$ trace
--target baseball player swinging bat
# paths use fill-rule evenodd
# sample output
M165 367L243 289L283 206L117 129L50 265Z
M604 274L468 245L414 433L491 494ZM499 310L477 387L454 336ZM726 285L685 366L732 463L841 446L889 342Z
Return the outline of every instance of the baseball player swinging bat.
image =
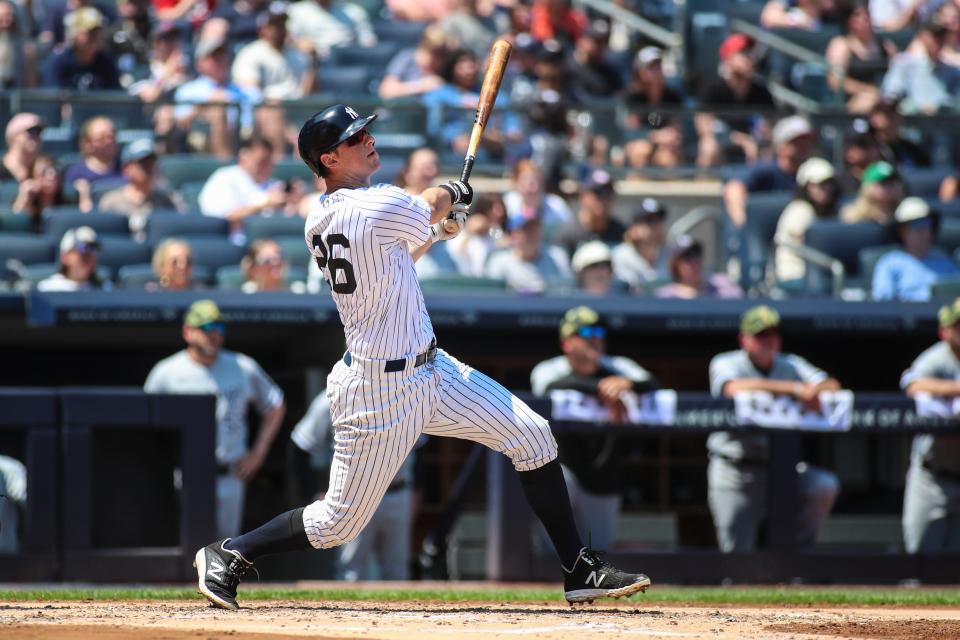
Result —
M482 136L498 95L512 48L511 42L501 39L495 42L492 46L480 94L470 138L464 160L460 181L466 183L470 178ZM452 233L456 231L456 221L450 220L443 220L444 227L447 231Z

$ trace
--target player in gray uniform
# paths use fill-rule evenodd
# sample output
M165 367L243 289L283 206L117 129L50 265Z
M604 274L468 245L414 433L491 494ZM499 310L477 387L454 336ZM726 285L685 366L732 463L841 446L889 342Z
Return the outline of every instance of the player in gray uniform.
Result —
M781 353L780 317L774 309L762 305L748 310L742 315L740 327L740 350L719 354L712 359L709 368L710 390L715 397L732 397L741 391L763 391L791 397L813 408L818 407L818 392L841 389L839 382L797 355ZM708 469L708 500L720 549L724 552L744 552L754 550L759 526L767 511L767 473L768 439L765 435L753 433L714 432L708 437L707 446L710 458ZM800 462L798 469L801 502L798 519L797 540L800 546L812 545L819 528L830 512L839 489L839 482L833 473Z
M478 442L511 458L531 507L543 523L559 555L564 577L564 596L570 603L625 596L648 588L647 576L619 571L584 546L576 530L554 440L547 421L495 381L436 347L436 340L413 264L435 240L448 240L462 231L474 190L465 182L452 182L429 188L416 197L388 184L371 185L370 178L381 165L373 136L366 128L377 116L362 117L347 105L334 105L313 116L301 129L298 146L305 163L326 181L327 191L316 202L305 224L305 240L330 287L344 329L348 350L328 375L327 390L337 441L325 499L280 515L257 529L236 538L215 542L199 550L195 557L200 592L218 607L236 609L237 584L258 557L270 553L309 548L329 548L350 542L364 528L411 449L422 434L461 438Z
M597 312L585 305L568 310L560 324L560 343L564 354L541 362L531 371L531 389L535 395L543 396L555 389L574 390L599 399L610 411L614 421L624 422L626 410L620 396L627 391L642 393L658 388L655 379L641 366L629 358L605 354L606 328ZM592 547L605 551L611 548L622 499L621 493L623 476L623 444L615 433L608 432L597 437L580 434L561 437L560 457L577 525L581 535L588 538Z
M920 434L913 439L910 467L906 477L902 523L905 548L908 553L960 553L960 436ZM901 388L911 397L924 393L954 401L960 396L960 298L941 308L938 315L940 342L922 352L902 375L900 382Z
M226 537L237 534L241 530L246 484L260 469L280 428L285 411L283 392L252 358L223 348L225 329L218 306L211 300L200 300L193 303L185 314L182 332L187 348L158 362L149 373L144 386L146 393L216 394L216 432L215 455L218 469L216 485L216 518L218 535ZM254 447L248 450L246 412L250 402L256 406L262 418Z
M18 552L20 547L19 532L19 512L25 505L27 494L27 471L25 466L17 459L0 454L0 554L14 554Z
M339 576L348 581L364 580L376 578L384 580L409 580L411 538L414 508L413 481L414 454L410 454L391 483L366 528L355 538L341 547L338 568ZM291 439L298 448L311 455L312 461L318 468L329 469L333 460L335 431L330 412L330 403L325 391L315 398L304 416L293 429ZM375 561L378 572L372 572L371 566Z

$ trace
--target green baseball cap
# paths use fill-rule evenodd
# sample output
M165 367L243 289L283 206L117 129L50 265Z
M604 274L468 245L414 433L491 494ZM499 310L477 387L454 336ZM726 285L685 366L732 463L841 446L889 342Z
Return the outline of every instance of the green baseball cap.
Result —
M882 182L897 176L896 168L891 164L885 161L877 161L867 166L862 177L862 184L870 184Z
M960 298L957 298L951 303L942 307L938 313L939 326L942 328L950 327L956 324L960 319Z
M188 309L184 316L184 324L193 327L200 327L209 323L221 320L221 314L219 308L213 300L207 299L203 299L194 302Z
M599 313L586 306L578 306L566 312L560 324L560 337L564 338L575 335L582 328L601 324Z
M744 335L753 336L769 329L779 327L780 321L780 317L778 312L772 308L766 305L761 305L748 310L741 316L740 329L740 333Z

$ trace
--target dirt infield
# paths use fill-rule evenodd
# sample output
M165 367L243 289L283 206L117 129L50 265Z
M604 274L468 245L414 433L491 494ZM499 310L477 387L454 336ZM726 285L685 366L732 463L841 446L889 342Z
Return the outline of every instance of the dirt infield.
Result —
M253 601L236 613L209 608L204 601L32 602L0 602L0 640L78 640L91 638L117 640L285 640L293 638L391 640L501 639L519 637L562 640L622 637L793 640L823 640L827 638L914 640L960 640L960 611L950 608L712 607L645 606L641 596L630 600L572 609L564 604L454 604L414 603Z

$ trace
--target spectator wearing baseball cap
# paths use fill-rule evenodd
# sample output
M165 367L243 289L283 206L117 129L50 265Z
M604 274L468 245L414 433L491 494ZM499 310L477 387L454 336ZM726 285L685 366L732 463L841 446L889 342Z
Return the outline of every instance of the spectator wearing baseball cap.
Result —
M652 284L664 280L668 275L668 253L665 248L667 211L660 201L649 197L642 200L639 207L634 211L631 222L624 234L622 242L612 249L612 262L615 276L636 292L646 291Z
M931 297L931 288L938 280L960 273L954 262L941 250L933 246L939 227L939 215L922 199L915 197L907 197L898 205L894 217L894 226L901 247L882 256L877 263L873 276L872 287L872 298L880 300L928 301Z
M622 283L615 278L613 268L611 251L607 244L595 240L586 243L579 247L572 257L571 264L576 279L576 283L579 290L588 294L602 296L623 291Z
M857 199L843 208L840 213L841 220L849 224L872 222L886 226L892 223L896 208L904 196L905 188L901 178L895 167L886 161L878 161L868 166L864 172Z
M753 55L756 42L751 38L741 33L733 33L723 42L719 50L720 65L718 78L705 85L699 96L699 107L711 110L772 110L775 106L772 96L765 86L755 79L755 63ZM755 133L764 129L766 125L762 118L754 116L715 116L711 113L702 112L695 115L695 125L699 139L697 165L703 167L715 166L725 161L729 151L736 150L750 163L757 161L759 149ZM721 141L716 134L722 129L729 132L727 140Z
M607 171L595 169L590 171L580 182L578 198L579 208L573 218L558 231L554 239L555 244L561 247L571 256L581 244L591 240L600 240L612 246L622 240L625 229L624 225L613 217L613 210L616 196L612 177Z
M813 127L805 117L797 115L784 117L777 122L772 131L772 139L774 150L774 160L769 162L764 161L750 167L740 176L729 180L724 188L723 196L726 209L731 221L739 228L746 222L746 210L749 194L758 192L781 191L792 191L797 187L796 176L800 166L810 157L811 149L816 137Z
M673 282L656 289L655 296L661 298L679 298L690 299L702 297L721 298L729 299L743 297L743 290L727 276L719 273L709 274L705 271L703 260L703 247L700 242L687 235L680 235L670 246L668 256L669 271Z
M113 213L128 216L131 232L136 238L143 239L147 217L155 210L174 210L182 212L186 210L186 206L180 197L156 188L157 170L157 156L153 138L141 138L132 141L125 146L120 157L123 175L127 182L122 186L107 192L102 196L98 204L98 209L103 212Z
M37 290L62 292L81 291L96 289L110 289L110 283L100 279L97 273L100 245L96 232L87 225L65 231L59 246L59 271L37 283Z
M912 554L954 554L960 552L960 504L954 498L960 473L960 439L955 435L916 434L913 439L909 467L906 476L902 516L903 541L906 552ZM938 315L938 342L921 353L903 373L900 379L900 387L911 399L925 394L942 399L952 406L960 394L960 298L940 307Z
M675 167L683 162L683 139L680 119L674 115L661 114L658 110L662 107L677 108L683 106L683 97L667 84L663 68L663 51L659 47L648 46L639 50L635 57L630 81L624 98L627 110L624 122L625 133L628 139L624 149L627 165L631 167L641 167L649 165L660 167Z
M241 87L230 81L230 57L229 42L223 34L213 31L208 35L202 36L195 46L195 65L198 77L179 86L174 95L175 106L173 117L181 130L187 131L195 120L206 121L210 126L210 132L205 145L207 151L220 158L227 159L233 157L233 130L238 123L242 130L251 130L254 124L253 107L262 101L261 92L248 87ZM235 103L239 108L207 104L212 102Z
M775 272L778 281L783 282L802 279L805 275L806 263L788 245L803 245L806 231L815 221L837 217L839 190L833 166L826 160L819 158L811 158L801 165L797 173L797 197L785 208L778 221L774 239L777 246L775 257Z
M783 352L779 313L767 305L749 308L741 317L739 336L740 349L716 355L709 364L710 393L716 398L734 398L743 392L763 392L796 400L811 409L819 410L819 394L823 391L835 391L841 388L838 381L800 356ZM769 444L767 436L754 433L717 431L708 436L708 503L714 523L719 549L725 553L754 551L760 526L766 516L768 502L779 497L767 495ZM811 546L834 504L839 488L838 478L831 472L802 463L797 466L800 502L797 506L796 543L802 548Z
M45 125L43 119L35 113L23 112L12 117L8 122L5 129L5 138L7 150L4 154L0 163L0 180L15 180L20 183L29 177L33 163L40 154L42 149L42 141L41 136Z
M844 163L843 170L837 178L840 186L841 192L845 194L853 194L859 191L864 172L869 165L880 160L880 148L870 128L869 122L864 118L855 118L846 129L844 135L844 149L843 153Z
M82 91L120 89L119 74L116 59L103 50L102 31L105 22L100 10L86 5L67 14L64 19L67 46L53 54L47 72L46 85L52 87Z
M594 399L609 411L613 422L623 422L628 418L622 395L630 392L640 394L658 389L658 382L647 370L629 358L606 354L607 325L595 310L587 306L578 306L567 311L560 322L559 339L562 354L537 364L530 373L531 391L538 396L545 396L556 390L575 391ZM625 449L616 432L608 431L600 435L562 435L558 437L561 461L578 530L590 539L594 549L611 550L622 498Z
M215 449L216 467L216 524L218 537L239 536L242 522L246 483L254 477L262 466L281 425L286 408L283 392L257 362L248 356L224 348L226 324L219 308L213 300L198 300L192 303L184 315L181 333L186 348L158 362L149 373L144 384L144 391L148 393L193 394L209 394L218 397ZM247 410L252 403L261 417L254 444L248 449Z
M588 102L592 99L610 97L619 93L623 86L622 72L607 59L610 33L610 25L606 20L596 19L591 22L574 44L573 52L567 62L566 70L571 80L570 86L573 100L580 102Z
M570 267L568 255L559 247L545 244L543 238L543 224L538 215L519 213L507 218L506 229L509 244L507 248L493 252L488 258L484 273L486 277L503 280L509 288L520 293L537 294L552 290L561 290L570 288L574 281Z

